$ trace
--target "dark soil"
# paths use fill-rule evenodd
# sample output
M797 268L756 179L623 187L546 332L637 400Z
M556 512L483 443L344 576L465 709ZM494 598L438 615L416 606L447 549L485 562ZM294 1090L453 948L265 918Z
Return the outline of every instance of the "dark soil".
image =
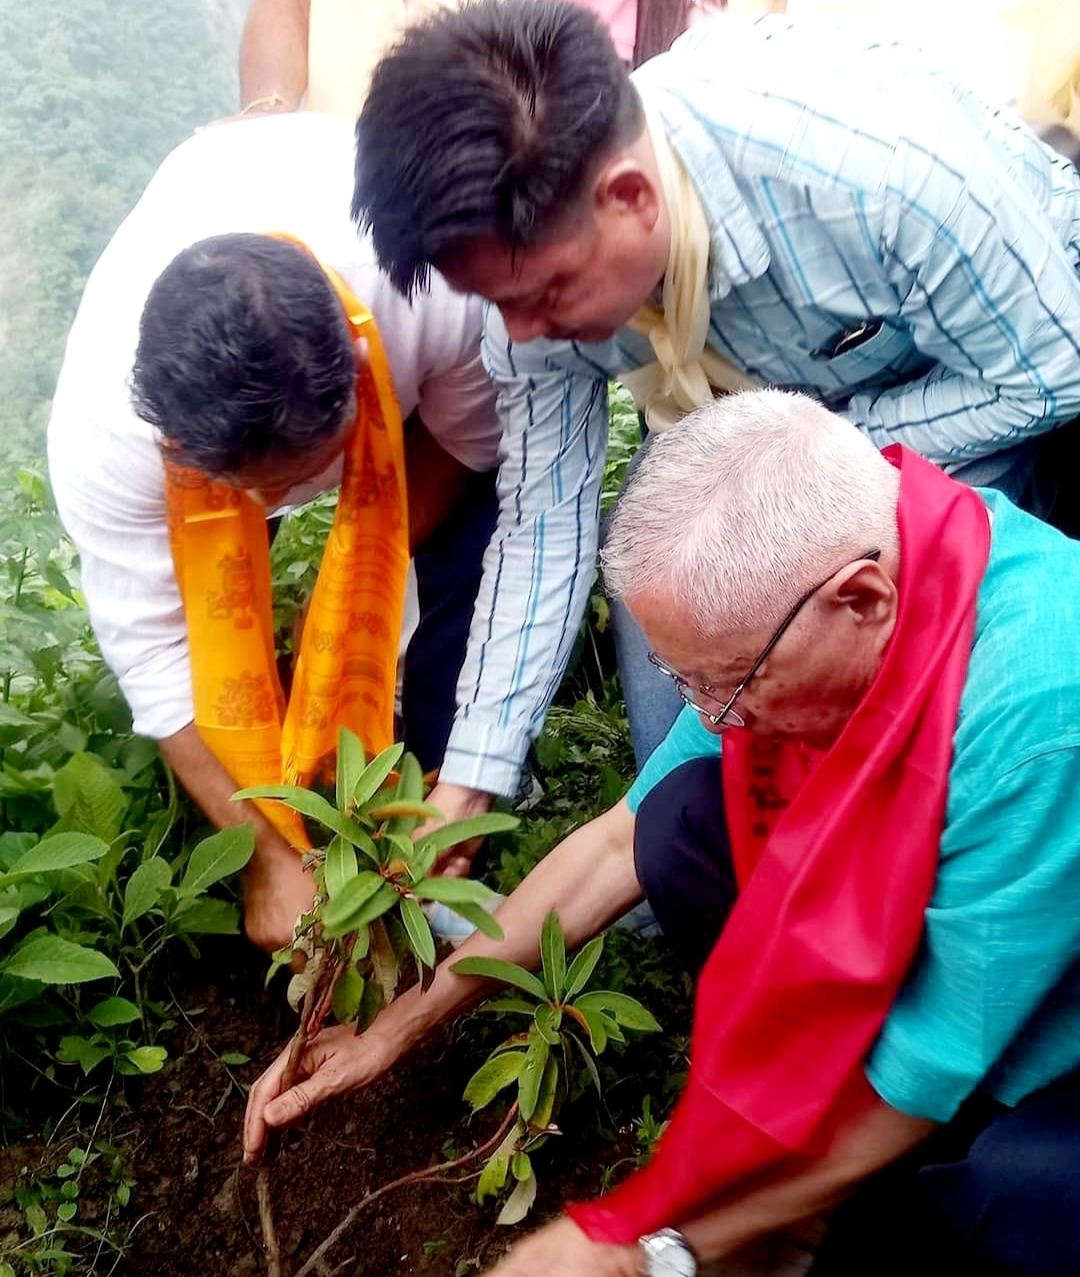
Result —
M98 1135L121 1149L135 1183L129 1205L118 1215L107 1205L110 1185L102 1157L80 1186L79 1222L101 1229L133 1229L119 1254L106 1248L88 1271L175 1277L203 1274L240 1277L268 1272L256 1200L255 1173L240 1166L240 1134L246 1087L274 1057L295 1026L295 1016L284 1003L284 980L268 993L262 987L265 963L240 941L221 946L198 971L219 970L220 978L173 990L185 1011L167 1040L170 1058L164 1070L130 1088L127 1104L110 1104ZM295 1273L358 1200L382 1184L475 1147L493 1135L502 1114L493 1107L471 1119L461 1097L467 1080L505 1030L473 1016L461 1030L436 1035L383 1082L317 1111L305 1130L288 1135L272 1170L272 1206L285 1274ZM366 1210L329 1254L320 1271L354 1275L421 1274L425 1277L463 1277L487 1266L524 1230L494 1226L498 1205L475 1203L469 1186L422 1183L396 1188ZM536 1159L541 1191L525 1227L534 1227L566 1202L600 1192L603 1168L630 1156L634 1140L625 1132L614 1145L599 1136L596 1119L579 1103L572 1111L577 1134L559 1137ZM29 1141L0 1151L0 1184L12 1185L21 1168L54 1168L67 1145ZM20 1218L12 1205L0 1209L0 1250ZM250 1064L227 1067L219 1058L235 1051L251 1056Z

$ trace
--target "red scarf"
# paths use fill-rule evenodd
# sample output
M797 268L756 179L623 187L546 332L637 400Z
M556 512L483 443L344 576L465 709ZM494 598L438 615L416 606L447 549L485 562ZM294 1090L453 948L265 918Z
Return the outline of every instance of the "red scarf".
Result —
M910 451L894 446L884 454L901 472L898 514L901 554L897 623L877 676L833 746L814 755L795 741L763 747L745 730L724 733L722 784L740 896L701 974L697 991L689 1082L649 1165L598 1202L575 1206L570 1214L592 1240L625 1244L654 1229L694 1218L714 1197L793 1154L814 1155L838 1125L873 1102L862 1066L916 954L936 873L957 716L974 632L976 599L989 554L989 519L981 498Z

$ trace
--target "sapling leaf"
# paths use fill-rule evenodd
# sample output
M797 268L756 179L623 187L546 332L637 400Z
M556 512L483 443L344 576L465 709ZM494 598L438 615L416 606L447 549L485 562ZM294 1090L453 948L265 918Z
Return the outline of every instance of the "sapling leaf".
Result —
M394 794L396 800L407 802L423 800L425 788L422 769L414 754L407 752L400 759L398 781ZM387 825L385 833L408 836L422 823L416 818L404 816L391 819Z
M495 1221L500 1225L515 1225L525 1218L534 1203L537 1190L537 1181L535 1175L530 1175L527 1179L518 1181Z
M526 1152L519 1150L512 1158L510 1170L515 1180L520 1181L527 1179L533 1172L531 1160Z
M623 1027L641 1032L659 1032L661 1027L654 1017L641 1003L625 994L606 991L596 991L583 994L576 1000L575 1005L583 1011L594 1010L602 1012Z
M597 936L586 944L577 954L572 961L566 975L563 999L568 1000L573 998L586 986L594 971L603 950L604 936Z
M143 916L160 903L162 889L171 882L172 870L165 860L156 855L136 866L125 887L122 921L122 928L126 929L132 922Z
M572 1041L581 1055L587 1071L599 1097L602 1098L602 1090L600 1076L596 1064L590 1051L576 1033L570 1031L566 1036Z
M485 1164L478 1181L476 1191L476 1201L481 1204L487 1196L496 1195L505 1185L508 1173L510 1156L507 1152L497 1151Z
M565 938L555 910L551 910L545 918L541 932L541 954L543 978L549 999L556 1002L562 999L566 972Z
M608 1039L608 1027L611 1023L600 1011L583 1009L576 1006L567 1009L568 1013L576 1012L581 1018L588 1033L593 1054L599 1056L605 1049Z
M388 747L375 756L357 779L351 794L351 798L356 807L362 807L378 792L404 753L404 744L399 742Z
M461 820L438 828L416 840L418 848L425 850L433 846L437 853L457 844L478 837L515 828L520 823L518 818L507 813L490 812Z
M382 1005L388 1005L394 999L400 973L397 955L389 934L386 919L380 917L372 922L370 929L370 954L375 980L378 984ZM399 898L392 888L387 888L393 896L392 904ZM378 894L373 900L378 899Z
M427 967L434 967L436 963L436 952L434 939L427 919L417 901L407 898L401 898L400 915L414 953L420 962Z
M423 875L416 872L415 863L415 848L410 837L405 834L391 833L384 829L380 840L383 856L383 864L392 856L402 861L409 869L410 876L414 881Z
M371 870L362 870L342 885L338 892L327 901L322 910L322 922L324 933L331 938L342 935L363 925L360 913L380 891L388 890L396 899L396 895L379 874Z
M562 1010L545 1003L535 1008L535 1023L538 1033L551 1045L556 1045L559 1040L559 1031L562 1020Z
M356 852L352 844L340 835L334 835L327 848L323 871L323 880L327 896L332 899L340 893L346 883L357 876L359 869Z
M559 1076L559 1065L556 1053L550 1053L546 1062L530 1124L533 1128L542 1130L548 1127L552 1118L557 1093Z
M364 981L364 987L360 1003L355 1016L355 1029L358 1034L367 1029L381 1011L385 1005L382 989L377 979L369 979Z
M536 1108L542 1082L550 1053L550 1048L548 1043L538 1031L529 1034L529 1042L518 1083L518 1100L521 1116L527 1123L531 1118Z
M492 996L476 1009L481 1012L510 1013L521 1013L532 1016L536 1010L536 1004L518 996L510 994Z
M213 884L237 872L247 864L254 851L254 830L250 823L221 829L198 844L192 852L179 886L180 894L189 896L200 894Z
M398 781L395 792L395 798L402 801L414 801L424 799L424 783L422 770L416 756L407 752L402 755L400 762Z
M488 1059L474 1074L466 1086L463 1099L471 1105L474 1112L480 1110L492 1101L499 1091L517 1081L525 1061L525 1052L519 1050L495 1055Z
M485 957L466 957L455 962L451 969L456 973L462 975L476 975L495 979L523 990L543 1002L547 1002L547 994L543 984L535 975L519 965L500 959Z
M344 968L335 984L332 997L332 1007L335 1018L341 1024L351 1023L356 1016L363 996L365 983L356 966L351 963Z
M421 800L409 801L393 799L383 803L365 808L365 814L370 820L379 821L412 816L418 820L439 819L443 818L443 811Z
M480 905L486 902L492 902L498 899L498 893L478 881L462 877L427 877L414 884L412 890L419 898L445 903L452 908L461 903Z
M339 834L363 849L368 849L357 839L362 832L356 824L319 794L297 786L275 784L249 787L238 791L231 796L233 801L252 799L276 799L296 811L317 821L332 831ZM369 845L371 840L364 835Z
M345 727L340 727L338 735L335 796L338 808L344 808L366 766L366 756L362 743L354 733Z
M495 940L501 940L505 937L499 922L481 906L463 903L446 906L459 915L488 937Z
M350 961L355 962L361 961L367 956L370 946L370 928L365 925L357 928L350 956Z

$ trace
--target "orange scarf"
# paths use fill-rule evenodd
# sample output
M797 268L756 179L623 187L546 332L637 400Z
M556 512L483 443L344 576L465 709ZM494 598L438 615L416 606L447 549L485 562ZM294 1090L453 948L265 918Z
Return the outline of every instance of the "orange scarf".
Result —
M267 510L244 492L166 459L166 505L172 555L188 630L195 722L201 737L239 786L309 782L334 753L339 726L348 726L372 753L392 744L397 662L409 552L402 420L386 355L373 317L332 270L320 264L341 300L353 338L367 341L368 363L356 379L357 416L345 447L340 497L305 623L287 707L274 660ZM292 846L309 846L300 817L280 803L267 803L260 808Z
M814 755L792 740L768 747L739 728L724 734L722 790L740 895L698 980L688 1085L650 1162L605 1199L572 1209L573 1217L592 1240L626 1243L660 1226L689 1220L712 1200L795 1155L817 1156L837 1127L876 1104L862 1065L915 957L937 871L956 724L973 639L977 598L989 554L989 519L983 499L912 452L894 446L883 454L902 471L898 512L901 552L898 620L877 676L831 749Z

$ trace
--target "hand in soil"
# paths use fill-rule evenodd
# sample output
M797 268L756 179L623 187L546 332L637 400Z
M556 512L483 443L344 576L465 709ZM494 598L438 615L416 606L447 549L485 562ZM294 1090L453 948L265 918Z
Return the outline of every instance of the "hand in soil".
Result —
M304 869L300 854L290 847L276 834L257 842L254 856L243 873L244 925L246 934L252 942L268 952L292 943L296 918L312 908L315 890L311 872Z
M253 1085L249 1094L244 1123L244 1161L252 1165L261 1159L271 1129L294 1125L325 1100L358 1088L376 1079L397 1059L402 1052L386 1042L386 1036L370 1030L362 1036L357 1036L351 1024L323 1029L314 1040L303 1047L298 1063L296 1084L282 1092L282 1082L289 1063L291 1046L282 1051L272 1065Z
M450 823L487 812L491 805L491 796L485 792L446 782L436 783L425 801L443 813L444 821L431 821L416 833L417 838L444 823ZM448 877L467 876L473 859L482 844L483 839L477 838L448 849L437 863L437 873Z
M513 1247L502 1261L490 1271L488 1277L641 1277L641 1253L637 1245L615 1245L593 1242L567 1217L546 1226Z

